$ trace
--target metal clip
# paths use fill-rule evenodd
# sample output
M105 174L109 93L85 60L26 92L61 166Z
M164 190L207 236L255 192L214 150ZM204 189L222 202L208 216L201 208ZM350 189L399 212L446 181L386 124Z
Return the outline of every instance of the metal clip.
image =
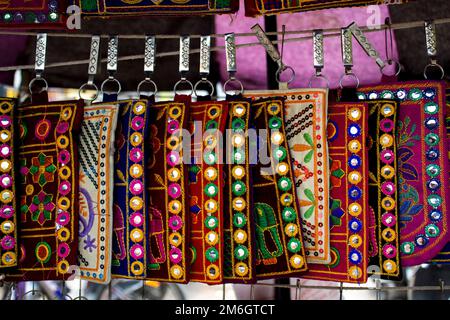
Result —
M95 101L98 96L98 88L94 82L95 75L97 74L98 62L99 53L100 49L100 44L101 40L100 36L92 36L91 40L90 53L89 63L88 70L88 81L80 87L79 92L79 98L88 101ZM83 99L82 95L82 91L86 89L87 87L91 87L95 89L96 92L94 96L95 97Z
M341 89L344 88L343 84L344 78L349 77L353 77L356 82L356 88L358 88L360 83L359 78L354 74L352 69L354 64L353 63L353 52L352 35L351 31L347 28L341 28L341 43L342 61L345 69L344 73L341 77L339 82Z
M48 91L48 85L47 81L43 78L43 74L45 70L46 59L47 39L47 35L48 34L44 33L37 34L36 43L35 69L36 76L30 81L29 86L29 90L32 95L33 93L32 87L34 83L38 81L43 81L44 85L39 92Z
M357 25L354 21L353 23L348 26L348 28L366 53L370 57L375 60L375 61L380 68L380 69L384 69L386 65L384 61L380 58L379 54L377 51L368 40L363 32Z
M186 76L189 71L190 61L190 36L185 35L180 37L179 42L180 47L179 54L179 71L181 79L175 84L174 89L175 94L176 94L178 86L183 83L187 83L191 90L190 96L194 93L194 88L192 83L188 80L187 80Z
M195 85L194 88L195 95L198 96L197 91L198 86L203 83L207 84L211 88L211 92L207 95L212 96L214 95L214 86L207 78L210 72L210 56L211 40L211 36L200 36L200 56L199 71L201 78Z
M118 65L118 40L119 42L118 36L110 36L108 43L107 69L109 75L107 79L102 83L101 88L101 92L104 92L104 85L108 82L115 82L118 86L118 90L114 93L118 95L121 91L121 85L119 81L114 77L114 75L117 71Z
M233 33L225 34L225 45L226 57L227 71L229 74L229 78L224 84L224 90L227 94L227 87L230 83L235 82L240 86L240 90L238 94L236 91L235 95L242 94L244 90L243 85L238 79L236 79L235 75L237 71L236 53L235 34Z
M287 82L287 84L291 83L295 78L295 72L291 66L287 66L283 63L282 58L279 52L267 36L259 24L255 24L251 29L254 31L257 38L260 43L265 49L267 53L276 64L277 62L278 68L276 74L276 78L277 82L281 83L280 77L281 73L289 69L292 73L291 78Z
M329 88L329 82L327 78L322 74L322 70L324 67L324 47L323 40L324 36L323 34L323 30L313 30L313 62L315 70L315 74L311 78L309 83L309 87L312 87L312 83L314 78L319 79L323 79L326 83Z
M141 96L141 88L145 83L149 83L153 88L153 90L149 96L156 95L157 91L158 91L156 83L150 78L154 72L155 67L156 47L156 38L153 36L146 36L145 41L144 64L144 70L145 78L138 84L137 91L138 97Z
M426 42L427 54L430 59L430 63L425 67L424 71L424 75L425 79L428 79L427 73L428 69L433 67L439 69L441 73L441 79L443 79L445 75L445 72L442 66L438 63L436 58L438 53L437 48L437 40L435 24L433 21L425 21L425 30Z

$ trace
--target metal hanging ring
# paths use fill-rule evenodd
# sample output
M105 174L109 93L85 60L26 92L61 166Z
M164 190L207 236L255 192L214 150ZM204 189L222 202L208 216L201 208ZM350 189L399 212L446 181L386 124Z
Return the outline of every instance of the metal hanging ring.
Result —
M428 80L427 71L431 68L438 68L440 70L441 74L441 81L444 78L445 74L445 72L443 68L440 64L436 63L431 63L426 66L425 65L424 72L424 78Z
M189 86L191 91L188 95L188 96L192 96L194 92L194 87L192 83L188 80L184 78L182 78L174 85L174 89L175 96L177 93L177 87L183 83L187 83Z
M230 77L224 84L224 91L227 95L228 94L227 87L230 83L234 82L238 83L238 84L240 88L239 92L235 91L234 95L238 95L243 94L244 90L244 89L243 85L241 81L233 77Z
M211 93L210 91L209 96L213 96L215 91L213 83L207 79L201 79L195 84L194 89L194 93L196 97L200 96L197 93L197 89L200 84L205 83L211 88Z
M96 100L99 94L99 92L98 87L94 84L96 83L84 83L79 89L79 98L83 100L92 102ZM95 91L95 93L93 97L91 98L83 98L82 95L83 90L86 90L86 88L90 88L89 87L94 89Z
M48 91L48 84L46 80L44 78L40 77L36 77L32 79L29 84L29 90L32 95L34 93L32 89L33 84L39 81L41 81L45 84L44 85L39 92L35 92L38 94L39 94L45 91Z
M314 79L317 79L325 81L326 85L325 89L326 88L329 88L330 86L329 80L324 75L318 74L314 74L310 79L309 84L309 88L312 88L312 83Z
M43 298L40 300L47 300L46 297L42 291L33 289L28 291L22 295L20 300L25 300L24 298L28 295L32 294L31 295L33 296L38 295Z
M116 93L115 91L115 94L119 95L122 90L122 88L120 82L116 79L112 77L111 77L107 79L102 83L101 88L101 90L100 88L102 95L105 92L104 89L105 84L109 82L113 82L117 84L118 85L118 89Z
M352 72L347 72L349 73L345 73L340 77L339 84L341 89L343 89L344 88L343 83L344 79L347 77L353 78L356 82L356 84L355 88L359 88L360 82L359 78Z
M390 61L385 61L385 63L384 67L381 68L381 71L382 75L387 76L396 76L396 77L400 74L403 69L403 67L400 63L399 61L391 59ZM392 62L394 62L396 66L396 70L395 74L387 74L385 73L386 67L392 65Z
M282 73L288 70L291 71L291 75L288 81L287 80L287 84L289 84L295 80L296 74L293 68L289 66L280 66L276 72L276 79L278 83L282 83L281 79L280 78Z
M157 86L155 82L149 78L147 78L143 80L138 84L137 91L138 97L142 96L141 95L141 88L144 84L148 83L153 86L154 91L150 91L149 97L150 96L156 96L158 90Z

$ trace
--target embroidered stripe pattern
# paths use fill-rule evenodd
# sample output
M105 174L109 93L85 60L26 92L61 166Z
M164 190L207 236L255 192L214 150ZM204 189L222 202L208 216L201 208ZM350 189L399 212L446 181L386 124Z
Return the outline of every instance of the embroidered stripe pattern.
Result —
M369 163L368 150L365 145L367 137L368 119L367 105L363 103L337 103L329 107L328 135L330 163L331 163L330 174L331 188L330 192L331 222L331 261L329 265L309 264L309 271L302 277L311 279L357 283L365 283L367 279L368 253L368 193L369 183L367 179Z
M402 279L402 272L400 262L399 237L398 189L397 162L397 144L396 140L397 130L397 113L398 107L396 101L382 100L369 101L369 123L373 124L369 127L370 141L369 157L370 161L369 167L370 173L369 178L370 187L369 192L370 196L370 214L374 215L374 225L370 226L373 231L370 251L370 259L369 266L371 274L375 274L387 279L398 280Z
M191 281L203 282L211 284L223 282L223 243L221 239L223 235L223 187L224 181L223 177L222 150L219 132L224 132L228 110L228 105L224 102L198 102L191 105L190 122L192 133L205 133L201 141L195 141L195 135L192 144L192 151L196 160L189 170L190 209L191 219L191 244L192 258ZM247 206L243 198L236 200L233 204L240 212ZM243 249L236 253L241 259L249 253Z
M114 138L117 120L118 109L116 105L105 104L85 107L80 139L80 220L78 258L81 278L91 281L102 283L110 282L111 258L111 249L113 214L113 199L112 195L114 184L114 155L112 151L114 146Z
M118 133L116 133L116 158L114 195L113 250L112 273L114 277L135 278L143 279L147 275L147 237L148 233L147 204L146 182L144 168L148 160L148 153L145 142L147 137L148 127L148 115L149 109L145 100L134 101L128 100L119 102L119 114Z
M150 137L149 144L152 150L147 168L148 172L149 209L150 229L149 256L149 268L148 279L163 281L186 283L188 279L189 263L187 256L188 247L187 243L188 227L186 223L187 215L187 185L186 180L187 168L182 159L183 152L182 145L183 140L182 131L187 125L188 109L184 104L171 102L151 105L150 110Z
M329 224L330 217L329 200L329 180L326 176L329 167L326 135L327 121L327 103L328 97L327 90L321 89L297 89L293 90L261 91L247 92L247 96L262 97L269 97L275 95L280 95L286 97L285 106L285 124L286 136L292 161L290 165L293 169L297 197L300 199L301 222L306 255L309 263L327 264L331 262ZM278 122L273 120L275 124Z
M259 137L259 148L268 148L267 152L271 161L269 166L259 163L252 168L254 207L254 213L256 224L256 237L258 252L256 264L257 279L271 278L281 276L295 275L306 270L305 254L299 218L299 212L292 171L290 166L291 160L288 149L284 127L283 100L272 98L252 103L252 120L255 125L256 129L265 129L269 131L266 137Z
M431 260L444 246L448 239L448 222L447 207L450 195L448 191L448 161L447 157L448 147L445 137L445 88L443 83L435 81L418 81L395 84L385 85L361 89L360 99L396 99L400 101L397 137L398 143L399 201L399 212L401 261L403 266L417 265ZM398 236L391 233L386 235L387 239Z
M20 232L19 241L21 252L19 259L18 269L7 278L25 280L44 279L49 280L66 279L70 276L69 267L77 264L78 230L78 194L79 190L78 153L78 147L74 141L74 136L78 136L83 114L83 108L75 102L68 103L52 103L38 106L32 105L18 107L18 120L20 131L20 140L17 154L19 159L21 180L20 189L21 198L20 205L21 218L18 224Z
M0 268L16 266L17 264L18 249L17 238L16 192L15 169L14 165L15 161L15 156L13 138L15 134L14 122L15 100L4 98L0 98L0 140L1 144L0 149L0 237Z
M232 157L226 166L226 176L227 180L225 184L224 194L226 198L224 198L224 240L225 244L224 255L224 279L228 282L238 282L247 283L255 280L254 259L254 254L253 245L255 240L252 226L254 222L250 188L251 184L249 154L249 138L245 136L249 126L250 110L251 106L248 101L243 100L229 103L230 112L226 129L231 130L230 137L227 133L227 139L230 140L230 144L227 148ZM249 253L241 255L240 250ZM241 203L247 203L244 208Z

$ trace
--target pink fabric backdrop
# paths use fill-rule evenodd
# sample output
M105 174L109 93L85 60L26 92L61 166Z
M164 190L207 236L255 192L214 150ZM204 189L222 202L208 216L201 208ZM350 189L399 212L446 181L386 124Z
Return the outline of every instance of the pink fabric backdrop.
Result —
M345 27L354 21L361 26L367 25L373 12L366 7L346 8L323 10L292 14L282 14L277 17L278 31L282 31L282 24L286 25L286 31L337 28ZM237 53L237 77L243 82L246 89L262 89L267 87L266 62L263 48L259 46L239 49ZM283 62L293 67L297 75L295 81L291 84L291 88L308 86L309 80L314 73L312 53L312 41L285 42ZM341 55L340 37L328 37L324 39L325 61L325 67L322 72L330 81L331 88L338 87L340 78L344 71ZM378 83L381 79L381 73L375 62L366 55L357 42L353 39L354 59L354 72L359 78L362 85ZM258 23L264 28L264 18L246 18L242 10L230 20L230 16L216 16L216 33L224 33L233 32L237 33L250 32L253 25ZM385 59L385 32L381 31L367 33L367 37L379 52L381 57ZM228 76L226 72L225 55L223 51L217 54L222 79L226 80ZM379 6L380 22L384 23L385 19L389 14L387 6ZM257 41L255 37L238 37L236 40L237 44L255 42ZM397 49L394 37L393 45L394 59L398 59ZM223 40L219 39L217 45L223 45Z

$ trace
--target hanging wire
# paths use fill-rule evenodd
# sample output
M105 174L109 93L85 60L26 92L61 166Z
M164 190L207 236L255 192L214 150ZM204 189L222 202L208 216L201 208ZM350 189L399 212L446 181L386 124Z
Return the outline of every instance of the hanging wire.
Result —
M371 27L361 27L361 30L368 32L377 32L388 29L395 30L409 29L414 28L423 27L425 21L415 21L413 22L399 23L387 25L387 24ZM265 34L270 35L303 35L305 36L286 39L283 39L285 43L290 42L295 42L311 40L312 36L313 30L297 30L299 31L269 32ZM65 62L51 63L47 64L46 68L50 68L65 67L79 65L85 65L89 63L89 59L82 59ZM53 33L47 33L48 37L81 38L90 38L93 36L89 34ZM33 70L35 65L18 65L16 66L10 66L0 67L0 72L20 70ZM0 35L29 36L36 36L37 32L17 32L0 30ZM324 29L324 37L336 37L341 35L341 28L331 28L329 29ZM143 60L145 55L129 55L127 56L119 57L117 61ZM146 35L118 35L119 39L135 39L144 40ZM178 50L155 54L159 58L165 57L178 56ZM236 45L236 48L240 48L260 46L260 42L254 42ZM179 35L155 35L156 39L179 39ZM450 18L433 20L436 25L450 23ZM254 37L254 33L235 33L235 37ZM223 51L225 46L215 46L211 48L211 52ZM211 38L223 38L226 34L212 34ZM192 49L189 54L197 54L201 51L198 49ZM202 35L190 35L191 38L200 38ZM276 40L271 42L275 44L282 43L283 41ZM101 35L100 37L105 39L111 37L108 35ZM101 63L107 63L107 58L101 60Z

